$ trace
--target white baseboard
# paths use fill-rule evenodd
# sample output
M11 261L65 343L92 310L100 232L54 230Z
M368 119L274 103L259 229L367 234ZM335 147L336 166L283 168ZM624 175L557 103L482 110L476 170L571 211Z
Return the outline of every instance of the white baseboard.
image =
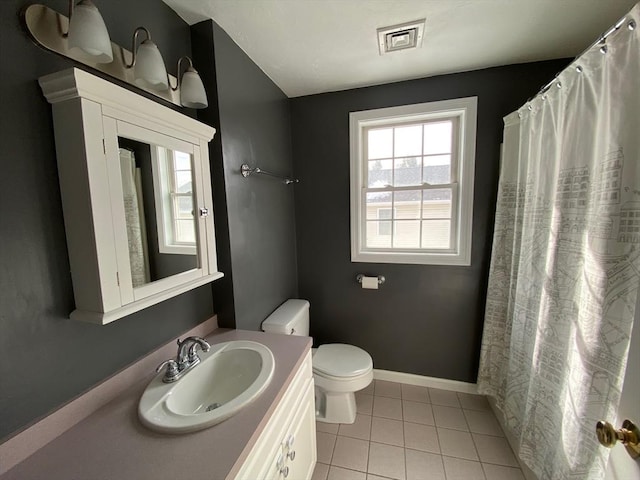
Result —
M477 394L477 384L453 380L418 375L414 374L375 369L373 371L374 379L408 384L412 385L428 387L458 392L462 393Z

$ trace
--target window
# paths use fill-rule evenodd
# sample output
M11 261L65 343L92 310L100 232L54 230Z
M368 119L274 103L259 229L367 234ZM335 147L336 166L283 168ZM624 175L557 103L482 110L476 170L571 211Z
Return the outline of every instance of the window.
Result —
M162 253L196 255L196 236L193 199L193 187L191 155L186 153L157 146L152 149L153 167L154 193L156 197L156 215L159 251Z
M387 236L392 235L392 221L379 221L377 225L378 225L378 230L377 234L380 236L382 235ZM377 216L378 220L392 220L393 216L392 209L390 208L378 208L377 212Z
M351 157L351 218L352 262L367 262L426 264L470 265L477 97L350 113Z

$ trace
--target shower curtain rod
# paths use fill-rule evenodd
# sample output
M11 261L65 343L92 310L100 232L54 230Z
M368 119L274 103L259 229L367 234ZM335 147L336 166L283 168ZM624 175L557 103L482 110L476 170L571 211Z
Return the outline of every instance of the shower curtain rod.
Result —
M597 40L591 44L579 54L575 58L569 65L555 75L551 81L550 81L541 88L538 93L528 99L526 103L528 103L535 98L547 92L554 83L560 74L572 66L587 52L595 46L599 44L603 44L601 48L605 49L601 52L606 54L606 48L605 43L607 38L615 32L619 30L627 19L627 15L625 15L609 29L599 36ZM632 30L636 28L636 22L632 19L628 25L629 29Z

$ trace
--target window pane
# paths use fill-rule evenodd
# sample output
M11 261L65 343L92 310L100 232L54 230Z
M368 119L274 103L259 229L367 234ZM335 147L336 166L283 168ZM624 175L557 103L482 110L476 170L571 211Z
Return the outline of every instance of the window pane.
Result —
M400 186L421 185L421 157L410 157L408 158L395 158L394 175L394 186Z
M391 233L392 223L391 221L366 221L366 248L387 248L391 247L391 241L392 237Z
M191 170L191 156L185 152L175 151L175 170Z
M450 249L450 236L451 224L450 220L424 220L422 223L422 248L437 249Z
M451 189L432 189L428 190L424 190L423 192L422 218L431 219L439 218L442 219L447 219L451 218Z
M410 191L406 191L394 192L394 202L395 218L400 219L420 219L420 212L421 190L412 190Z
M403 157L420 155L422 148L422 125L415 125L417 126L399 127L394 129L395 134L394 145L394 157Z
M392 176L393 160L375 160L368 162L368 187L375 188L383 187L392 185Z
M423 181L431 185L446 184L451 183L451 155L438 155L436 156L428 156L423 158Z
M192 193L192 177L190 171L175 171L176 189L176 193Z
M389 128L385 129L368 130L368 159L373 159L388 158L392 157L393 133L393 129Z
M190 243L195 244L195 225L193 220L176 220L175 222L176 228L176 232L175 230L176 237L175 239L177 243Z
M434 154L451 153L452 141L452 121L448 121L424 124L424 154Z
M193 202L191 196L181 196L176 198L176 214L177 218L186 219L193 219Z
M366 219L378 219L378 210L382 208L386 208L391 209L392 193L387 191L385 192L368 192L366 195Z
M385 235L386 236L391 236L392 234L392 222L390 221L385 221L381 222L378 222L378 235L381 236Z
M381 220L388 220L392 219L392 209L390 208L379 208L377 212L377 218Z
M393 248L419 248L420 244L420 221L404 220L406 221L394 221L394 227L395 229L393 237Z

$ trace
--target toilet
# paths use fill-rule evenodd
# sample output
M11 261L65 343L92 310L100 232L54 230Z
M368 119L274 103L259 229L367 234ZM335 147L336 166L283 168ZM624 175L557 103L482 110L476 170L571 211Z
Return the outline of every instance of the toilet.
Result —
M367 387L373 379L373 363L370 355L365 351L355 346L344 344L326 344L320 346L316 349L312 349L312 362L315 387L316 419L320 422L354 424L356 413L355 392ZM309 301L297 299L289 299L278 308L262 323L262 330L269 333L309 336Z

